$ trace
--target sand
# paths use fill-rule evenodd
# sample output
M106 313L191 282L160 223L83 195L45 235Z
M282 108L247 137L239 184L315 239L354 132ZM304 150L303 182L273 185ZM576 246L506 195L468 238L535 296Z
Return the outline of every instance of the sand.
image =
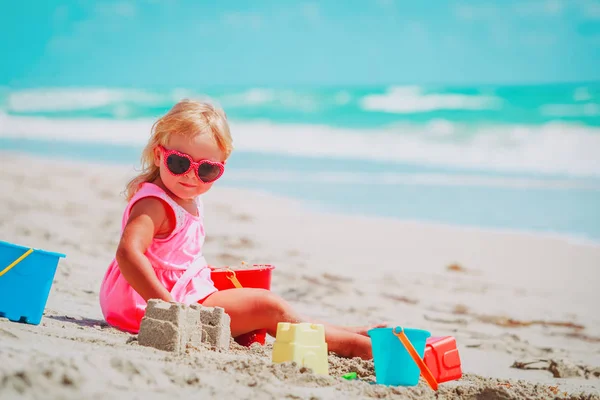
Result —
M430 330L435 336L454 335L458 342L465 375L460 381L441 384L437 395L423 382L415 388L389 387L374 384L373 362L330 357L330 377L319 376L292 364L273 365L270 361L271 339L265 347L242 348L233 343L230 351L215 351L201 346L177 355L138 345L136 336L110 328L102 319L97 297L102 276L113 256L119 236L124 184L133 172L131 166L110 166L58 162L5 153L0 157L0 239L68 254L59 266L41 325L35 326L0 319L0 398L86 399L123 398L188 398L195 396L247 399L423 398L496 399L549 398L600 399L600 296L597 290L600 275L600 246L549 236L477 230L389 219L329 214L310 210L298 202L259 192L216 186L205 198L207 240L204 254L211 265L239 265L243 262L275 265L271 289L287 299L304 314L342 324L361 325L383 321ZM354 371L360 379L346 382L340 375Z

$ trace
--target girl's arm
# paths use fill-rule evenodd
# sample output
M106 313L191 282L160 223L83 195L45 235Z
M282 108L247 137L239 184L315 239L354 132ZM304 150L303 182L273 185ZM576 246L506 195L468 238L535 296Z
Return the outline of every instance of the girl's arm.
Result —
M132 287L144 300L155 299L161 299L165 301L173 301L171 294L158 279L145 253L156 235L166 235L174 229L175 225L174 216L168 214L161 200L157 198L143 198L132 207L129 218L123 232L116 254L116 258L122 275Z

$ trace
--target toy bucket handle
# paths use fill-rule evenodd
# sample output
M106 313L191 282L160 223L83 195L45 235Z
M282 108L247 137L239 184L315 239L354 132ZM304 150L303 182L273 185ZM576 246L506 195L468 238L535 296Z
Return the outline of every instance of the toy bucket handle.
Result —
M418 366L422 374L429 385L433 390L438 390L438 384L435 378L427 366L424 362L420 357L412 344L404 332L404 329L401 327L396 327L392 329L393 334L399 339L404 346L411 357ZM397 330L401 330L398 332Z
M243 287L240 283L236 276L236 275L235 271L234 271L229 268L226 269L227 272L226 276L233 284L236 288L241 288Z
M24 259L31 254L34 250L33 248L30 248L22 255L14 261L1 271L0 272L0 277L5 274L9 271Z

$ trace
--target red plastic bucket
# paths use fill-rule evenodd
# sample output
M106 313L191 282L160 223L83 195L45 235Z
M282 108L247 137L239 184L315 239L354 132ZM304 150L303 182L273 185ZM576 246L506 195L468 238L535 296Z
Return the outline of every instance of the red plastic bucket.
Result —
M247 288L260 288L270 290L272 270L276 267L272 265L266 264L253 264L251 268L246 268L233 271L227 267L211 270L211 277L217 290L226 290L235 288L234 280L238 280L240 286ZM266 329L261 329L238 336L234 340L239 344L245 346L249 346L254 343L265 344L266 334Z

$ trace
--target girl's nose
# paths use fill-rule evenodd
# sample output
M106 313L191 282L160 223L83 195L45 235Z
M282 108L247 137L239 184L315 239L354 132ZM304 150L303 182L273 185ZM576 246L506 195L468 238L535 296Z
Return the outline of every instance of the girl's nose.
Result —
M186 174L186 178L191 179L197 179L195 172L192 167Z

